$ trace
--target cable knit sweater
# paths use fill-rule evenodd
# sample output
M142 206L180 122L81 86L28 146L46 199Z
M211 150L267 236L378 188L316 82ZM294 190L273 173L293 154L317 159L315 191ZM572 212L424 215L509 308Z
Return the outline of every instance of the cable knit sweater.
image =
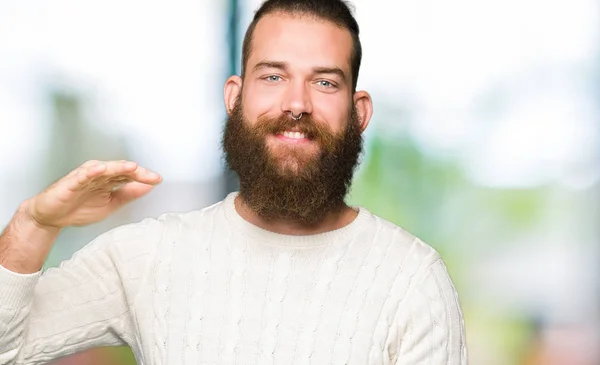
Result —
M14 273L0 266L0 364L39 364L92 347L122 345L131 347L139 364L319 364L429 364L467 365L463 320L456 292L439 255L430 247L400 228L359 207L357 219L339 230L308 236L287 236L266 231L247 222L235 211L233 192L223 201L205 209L181 214L169 214L116 228L100 236L57 268L28 275Z

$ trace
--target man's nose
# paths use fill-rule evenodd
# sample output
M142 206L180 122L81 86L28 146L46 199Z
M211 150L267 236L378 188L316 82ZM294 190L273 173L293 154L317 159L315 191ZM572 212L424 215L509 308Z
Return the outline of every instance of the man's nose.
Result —
M290 113L294 116L298 116L301 114L308 114L312 113L312 104L310 96L310 86L303 82L293 82L289 84L284 96L281 107L283 113Z

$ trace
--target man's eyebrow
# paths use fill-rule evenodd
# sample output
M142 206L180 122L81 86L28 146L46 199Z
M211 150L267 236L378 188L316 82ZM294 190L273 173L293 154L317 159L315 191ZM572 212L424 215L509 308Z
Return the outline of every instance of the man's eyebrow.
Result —
M266 68L273 68L282 70L286 70L288 66L286 62L272 61L262 61L258 63L253 67L253 71L255 71Z
M316 67L312 69L315 74L333 74L338 76L344 80L346 80L346 75L341 68L337 67Z
M288 63L280 61L262 61L253 66L253 71L256 71L267 68L279 69L285 72L288 68ZM312 70L314 74L331 74L336 75L345 80L346 80L346 75L342 69L338 67L314 67Z

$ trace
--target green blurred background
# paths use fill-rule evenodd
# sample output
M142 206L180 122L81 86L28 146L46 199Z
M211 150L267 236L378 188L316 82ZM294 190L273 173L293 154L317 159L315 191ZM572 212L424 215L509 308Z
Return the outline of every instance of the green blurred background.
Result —
M600 229L600 3L592 0L551 1L531 0L428 0L424 1L354 0L356 15L361 27L364 55L358 87L372 93L376 110L365 137L366 152L351 192L350 202L364 206L422 238L442 254L458 290L465 317L471 365L600 364L600 298L598 272ZM18 204L87 159L132 159L163 174L165 182L149 196L130 205L102 223L64 231L45 266L56 266L100 233L121 224L170 211L198 209L214 203L236 188L235 178L224 172L219 142L225 116L221 88L227 76L238 72L241 40L259 0L175 0L168 2L105 0L101 2L57 0L0 0L0 222L8 222ZM127 348L93 350L59 361L55 364L136 364Z

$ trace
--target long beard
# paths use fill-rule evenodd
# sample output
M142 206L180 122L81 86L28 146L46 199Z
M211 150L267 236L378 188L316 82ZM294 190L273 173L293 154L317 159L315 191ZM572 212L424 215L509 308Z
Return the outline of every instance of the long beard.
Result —
M329 214L340 212L345 206L344 200L350 186L353 174L362 151L362 136L359 129L359 120L355 108L350 112L351 118L342 132L334 135L326 124L315 122L308 114L298 121L292 120L287 114L276 118L260 118L253 127L245 119L239 98L226 124L222 141L227 166L238 174L240 181L240 193L246 205L262 218L268 220L288 220L307 225L317 223ZM296 127L308 138L317 143L318 149L316 153L311 153L302 147L282 146L275 151L266 145L267 137Z

